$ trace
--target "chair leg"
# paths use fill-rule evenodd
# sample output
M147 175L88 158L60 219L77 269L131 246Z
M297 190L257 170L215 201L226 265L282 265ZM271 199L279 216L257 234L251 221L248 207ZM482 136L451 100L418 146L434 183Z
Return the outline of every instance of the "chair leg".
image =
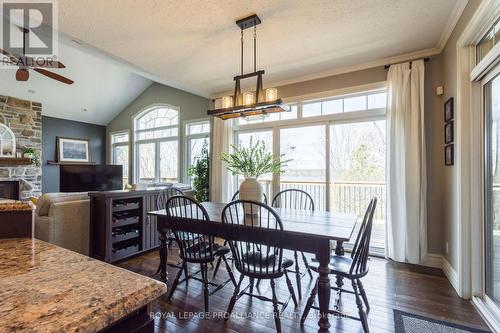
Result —
M168 299L170 300L171 299L173 294L175 290L178 285L179 280L184 268L186 265L186 263L184 262L182 267L181 267L177 273L177 274L174 280L167 298Z
M308 261L304 253L305 252L301 252L302 257L303 261L304 264L311 279L313 279L312 271L311 270L309 266Z
M288 289L290 293L295 306L296 308L298 305L298 304L296 296L290 279L288 275L288 273L286 269L284 270L286 282L287 283Z
M204 294L204 298L205 312L209 312L209 292L208 273L208 267L207 263L203 263L201 264L200 264L203 282Z
M271 279L270 282L272 291L272 295L273 311L275 322L276 327L276 331L279 333L281 332L281 328L280 315L278 305L278 301L276 296L276 292L274 279Z
M306 319L313 304L317 294L318 290L318 284L319 278L318 278L311 292L305 307L304 310L303 314L301 318L301 325L303 325Z
M226 312L225 321L229 320L229 318L231 314L237 299L244 276L245 275L241 274L239 280L239 281L235 288L231 299Z
M214 272L212 278L215 279L220 266L222 260L222 256L221 255L218 259L218 260L215 266Z
M188 269L187 264L186 262L184 268L185 280L185 284L188 285L188 279L189 281L188 277L189 276L188 274Z
M261 280L262 279L258 279L256 285L257 288L259 288Z
M357 284L355 280L352 280L352 285L355 295L356 300L356 304L358 308L358 311L362 325L363 329L365 333L369 333L369 330L367 318L366 314L363 308L363 304L360 296L358 290Z
M254 284L254 278L250 278L250 294L253 294Z
M234 286L236 287L237 283L230 267L228 261L227 263L227 259L224 254L223 256L221 256L225 264L226 268L226 269L231 280Z
M364 287L361 281L361 280L358 279L357 281L359 288L360 293L365 305L366 309L366 313L368 314L370 310L370 306L368 300Z
M298 252L296 251L294 251L295 267L295 274L297 287L297 291L299 300L302 300L301 289L301 279L300 268L298 262Z

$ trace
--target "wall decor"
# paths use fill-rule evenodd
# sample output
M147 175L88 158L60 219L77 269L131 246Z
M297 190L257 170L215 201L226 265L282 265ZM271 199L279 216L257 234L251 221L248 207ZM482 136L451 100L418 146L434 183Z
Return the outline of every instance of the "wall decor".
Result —
M1 123L0 124L0 157L15 157L16 151L16 141L15 136L11 129L5 125Z
M445 102L444 107L444 121L447 122L453 119L454 115L454 106L453 97L451 97Z
M87 139L78 139L72 138L58 137L56 138L57 142L57 154L58 162L81 163L90 163L89 140Z
M449 144L453 142L454 140L454 123L455 122L451 121L447 123L446 123L444 127L444 136L445 144Z
M454 144L450 144L445 146L445 164L446 166L450 166L454 165Z

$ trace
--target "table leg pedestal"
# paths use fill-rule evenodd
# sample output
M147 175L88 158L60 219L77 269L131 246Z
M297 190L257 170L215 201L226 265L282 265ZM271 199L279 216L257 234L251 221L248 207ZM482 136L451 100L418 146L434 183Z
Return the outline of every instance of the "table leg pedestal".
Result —
M168 250L167 241L168 237L166 232L160 232L159 238L160 244L159 248L160 264L160 280L163 282L167 283L168 279L167 274L167 260Z
M319 263L318 272L319 276L318 281L318 300L320 312L320 318L318 322L319 327L319 332L328 332L330 327L329 319L328 318L329 312L329 308L331 293L331 288L329 276L330 269L329 268L329 249L326 255L318 256L317 254L316 258Z

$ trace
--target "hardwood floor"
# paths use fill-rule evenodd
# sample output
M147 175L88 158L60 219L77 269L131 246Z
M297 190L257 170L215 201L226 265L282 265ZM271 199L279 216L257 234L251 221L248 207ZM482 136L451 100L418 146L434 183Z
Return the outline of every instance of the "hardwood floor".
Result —
M469 301L459 298L441 270L411 265L397 263L378 258L371 258L369 275L363 280L371 307L368 318L371 332L394 332L393 313L394 309L461 324L472 327L488 330L486 325ZM222 317L225 312L233 291L233 285L229 284L210 297L210 319L203 318L203 291L201 283L191 279L188 289L185 283L179 285L170 302L165 295L153 304L155 315L155 327L157 332L274 332L275 328L272 308L272 304L244 296L237 302L231 319L226 323ZM313 308L303 327L300 326L300 317L314 282L306 275L302 280L302 300L296 310L291 302L282 314L282 332L317 332L317 313ZM153 251L119 263L116 265L152 278L158 266L159 260L157 251ZM330 318L331 332L362 332L361 323L350 319L340 319ZM358 315L352 294L343 294L341 305L345 311ZM279 300L285 300L288 295L285 279L281 278L277 283ZM260 292L270 297L271 292L269 281L261 281ZM222 264L217 279L220 283L229 277ZM177 269L168 266L169 283L174 279ZM177 256L169 255L169 263L176 264ZM200 268L193 265L190 269L192 273ZM175 254L177 249L173 248L168 253ZM244 280L243 287L249 282ZM295 287L295 280L291 279Z

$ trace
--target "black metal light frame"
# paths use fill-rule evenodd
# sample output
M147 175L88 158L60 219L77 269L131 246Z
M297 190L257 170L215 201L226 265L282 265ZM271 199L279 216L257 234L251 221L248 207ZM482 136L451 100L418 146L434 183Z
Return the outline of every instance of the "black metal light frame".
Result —
M288 105L284 104L280 98L273 101L265 102L266 97L262 77L265 72L264 70L256 71L256 26L261 23L260 18L255 14L235 22L241 30L241 74L232 78L235 82L235 86L233 98L233 106L228 108L223 108L207 111L207 115L215 116L225 120L240 117L262 115L279 112L288 112L292 110ZM243 74L243 30L254 27L254 72ZM257 77L255 96L255 103L248 105L244 105L243 96L241 92L241 80L250 78Z

